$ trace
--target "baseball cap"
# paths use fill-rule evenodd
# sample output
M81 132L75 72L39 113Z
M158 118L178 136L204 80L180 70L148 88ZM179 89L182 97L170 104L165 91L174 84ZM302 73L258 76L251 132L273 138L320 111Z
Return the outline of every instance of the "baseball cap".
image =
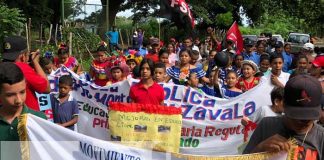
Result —
M303 49L308 50L314 50L314 45L311 43L305 43L303 47Z
M304 120L318 120L321 114L321 98L322 88L319 81L315 78L311 76L303 74L294 77L289 80L285 86L284 91L284 111L286 116L293 119Z
M18 36L12 36L4 38L4 42L3 45L4 51L2 57L4 59L12 61L16 60L16 59L23 51L27 49L27 40L25 38Z
M283 43L280 41L276 41L275 46L275 48L279 48L283 47Z
M254 42L248 38L244 40L244 44L245 46L249 46L250 47L254 45Z
M316 57L312 63L315 67L324 67L324 56L323 55L321 56Z

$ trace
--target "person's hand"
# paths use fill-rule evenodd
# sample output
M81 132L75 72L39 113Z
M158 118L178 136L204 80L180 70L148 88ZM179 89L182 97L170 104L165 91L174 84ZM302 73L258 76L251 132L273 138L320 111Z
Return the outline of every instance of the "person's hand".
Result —
M249 118L244 116L241 120L241 124L244 126L246 126L247 125L249 121L251 121Z
M274 153L282 151L289 151L290 147L291 147L287 139L277 134L276 134L263 141L256 146L257 152L270 152Z
M29 60L33 63L38 63L40 58L40 55L39 50L37 50L34 52L29 53L31 54L31 60Z
M276 86L281 86L281 83L278 79L278 77L272 74L271 77L271 83Z

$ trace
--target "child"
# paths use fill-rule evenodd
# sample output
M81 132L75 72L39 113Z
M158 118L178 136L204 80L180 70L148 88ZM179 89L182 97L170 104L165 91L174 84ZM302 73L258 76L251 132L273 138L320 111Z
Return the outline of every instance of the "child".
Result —
M203 68L202 64L200 63L199 58L201 59L199 51L195 50L192 50L192 52L190 64L196 66L198 68Z
M211 71L211 73L209 75L209 79L210 83L206 84L202 87L199 88L205 93L210 96L214 96L214 98L217 94L214 86L214 77L216 73L216 71Z
M169 55L169 63L172 67L173 66L178 62L178 57L176 53L175 52L175 46L171 43L167 45L167 52Z
M188 86L197 90L200 92L204 92L199 88L198 87L199 83L199 79L197 78L197 74L194 72L190 73L189 73L188 79L187 82L187 86Z
M307 67L308 63L308 58L306 57L307 56L302 54L300 55L299 56L296 63L297 63L297 67L294 69L288 71L288 73L293 74L295 74L295 72L301 73L305 73L305 75L308 71Z
M164 63L167 69L168 68L172 66L169 64L169 56L168 52L164 51L166 50L161 49L159 53L159 62Z
M53 59L55 60L54 61L55 67L59 68L60 67L63 65L72 71L78 74L81 74L81 67L79 65L77 59L72 56L70 56L67 48L60 48L58 51L58 57Z
M283 100L284 93L284 89L280 87L275 87L271 92L271 99L272 105L268 106L263 106L257 109L253 116L249 117L243 117L242 121L240 122L244 125L248 124L248 121L251 121L257 124L259 124L263 117L270 117L281 116L284 110L283 104L284 98Z
M64 75L59 78L59 93L57 94L51 94L51 102L53 113L54 123L60 125L69 129L74 130L74 124L76 124L78 120L78 115L79 111L77 101L70 95L70 91L72 90L73 81L70 75Z
M41 57L39 63L42 68L48 77L48 75L49 75L56 70L55 66L54 66L52 61L49 59L45 57Z
M253 61L249 60L244 60L242 64L243 66L243 76L239 78L238 83L236 85L237 88L243 90L241 91L245 92L251 89L257 85L258 83L259 85L260 78L254 76L255 74L258 70L257 66Z
M273 86L282 87L283 89L285 85L288 80L289 80L290 74L282 71L283 66L284 62L284 61L283 57L279 54L275 54L270 57L271 70L271 74L270 74L267 76L264 77L269 80L270 84Z
M271 74L270 62L270 58L269 55L265 54L264 54L260 56L260 72L259 72L254 76L259 77L266 76L270 74Z
M127 57L126 64L128 65L130 73L129 73L134 79L134 75L133 72L134 74L134 69L137 65L137 62L135 60L135 56L131 54L130 53Z
M143 59L140 65L140 67L141 81L135 85L131 86L129 95L131 99L131 102L135 103L146 104L163 105L164 103L164 89L158 84L153 80L154 72L154 63L152 60L148 59Z
M93 59L92 65L91 63L89 74L90 72L90 77L93 79L95 84L99 86L105 86L109 79L108 78L105 71L106 68L109 64L109 62L107 58L106 51L107 53L107 49L105 46L101 45L97 50L96 54L94 55L95 59L94 61Z
M166 67L164 63L156 63L154 66L154 79L156 83L165 83L166 73Z
M127 77L129 73L129 67L125 64L118 61L115 61L113 66L109 69L108 68L107 74L110 80L108 81L106 85L110 85L121 81L126 80Z
M241 76L242 74L242 62L244 59L242 55L240 54L236 54L234 57L234 61L232 62L234 62L232 66L233 68L233 70L237 72L238 76Z
M178 84L182 84L182 85L186 83L188 76L189 78L189 73L197 73L197 78L202 80L203 82L208 83L209 83L209 79L205 77L205 73L202 68L198 68L190 63L191 59L192 51L188 49L182 49L179 54L180 60L180 64L171 67L167 69L167 73L168 75L166 81L170 81L168 80L172 79L173 83Z
M241 93L242 95L242 90L237 88L236 86L238 82L238 76L236 72L232 70L228 71L225 81L226 82L221 85L223 86L219 86L218 78L217 74L218 70L217 68L215 75L214 74L215 86L220 89L220 93L223 99L224 98L229 99L240 95Z

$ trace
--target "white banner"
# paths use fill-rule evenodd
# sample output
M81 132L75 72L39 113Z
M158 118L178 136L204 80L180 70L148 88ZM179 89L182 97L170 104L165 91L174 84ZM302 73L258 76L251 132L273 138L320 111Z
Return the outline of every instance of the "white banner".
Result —
M30 114L26 114L20 117L19 126L19 135L22 141L21 143L22 159L26 160L30 159L35 160L41 159L52 160L60 159L65 160L91 160L89 159L98 160L172 160L189 159L200 160L227 160L238 160L253 159L264 160L262 159L271 160L283 160L287 159L287 153L273 154L262 153L256 154L231 156L213 157L207 157L190 155L174 154L159 152L157 152L150 150L131 147L90 137L70 130L35 116Z
M238 148L243 142L243 127L240 122L243 116L252 116L258 108L262 106L271 104L270 94L272 87L267 80L263 79L259 85L247 92L239 96L229 100L211 97L200 93L194 89L179 85L169 84L162 84L165 92L165 105L182 107L183 113L183 121L180 153L203 155L226 155L238 153ZM108 87L99 87L89 82L79 78L77 75L71 72L75 81L74 86L73 97L77 99L80 111L78 125L78 132L93 137L109 141L107 115L107 105L109 101L124 102L129 102L129 91L130 85L137 82L132 79L114 84ZM70 71L61 68L63 74ZM61 74L60 72L56 71L56 74Z

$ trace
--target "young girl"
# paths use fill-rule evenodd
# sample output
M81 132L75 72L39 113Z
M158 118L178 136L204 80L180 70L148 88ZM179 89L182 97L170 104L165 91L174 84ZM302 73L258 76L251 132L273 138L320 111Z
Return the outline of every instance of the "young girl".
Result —
M60 48L58 51L58 57L54 58L54 66L58 68L62 66L62 65L66 67L72 71L78 74L81 74L81 68L78 63L78 62L75 57L71 56L70 55L68 49L69 48Z
M236 71L239 77L242 75L242 62L244 59L242 54L236 54L234 57L233 66L233 70Z
M219 70L220 69L217 69L214 78L214 82L216 87L219 88L221 93L220 93L223 99L224 98L229 99L240 95L241 93L242 95L242 90L237 88L236 86L238 82L238 76L236 72L232 70L228 71L225 82L227 83L223 83L222 86L219 86L219 82L217 74Z
M169 55L169 64L172 66L174 66L178 60L177 54L175 52L175 46L171 43L167 45L167 52Z
M302 54L300 55L299 56L297 60L297 67L294 69L288 71L288 73L292 74L296 74L296 72L301 73L307 73L308 71L307 72L308 58L306 57L307 56Z
M190 64L191 59L192 51L188 49L182 49L179 54L180 60L180 64L169 68L167 70L168 77L167 77L166 81L169 81L171 78L174 84L180 84L184 85L186 83L188 76L189 78L189 73L195 73L197 74L197 78L201 80L206 83L209 83L209 79L205 77L205 73L202 68L198 68L195 66Z
M242 64L243 66L243 76L239 78L238 83L236 85L237 88L243 90L241 91L245 92L251 89L257 85L259 83L260 79L261 78L257 77L254 76L258 69L256 64L253 61L249 60L244 60Z
M172 66L169 64L169 55L167 51L166 53L166 51L162 49L161 51L160 49L159 56L159 62L164 63L167 69L168 68Z
M94 81L95 84L101 86L105 86L107 83L109 79L108 78L105 71L106 67L109 65L109 61L108 61L106 53L107 51L106 47L102 45L97 50L96 54L94 55L95 59L92 63L90 67L90 76Z
M143 59L143 60L140 65L140 67L141 81L135 85L131 86L129 94L130 98L131 98L131 102L136 103L142 104L146 104L163 105L164 97L164 89L158 84L153 80L154 72L154 64L152 60L148 59Z
M262 55L261 54L260 61L260 72L258 72L255 76L259 77L266 76L269 74L271 74L270 61L270 57L266 54Z
M122 63L119 61L115 61L114 63L113 61L113 66L109 69L108 69L107 73L109 80L106 85L110 85L121 81L126 80L127 77L129 73L129 68L126 64Z

